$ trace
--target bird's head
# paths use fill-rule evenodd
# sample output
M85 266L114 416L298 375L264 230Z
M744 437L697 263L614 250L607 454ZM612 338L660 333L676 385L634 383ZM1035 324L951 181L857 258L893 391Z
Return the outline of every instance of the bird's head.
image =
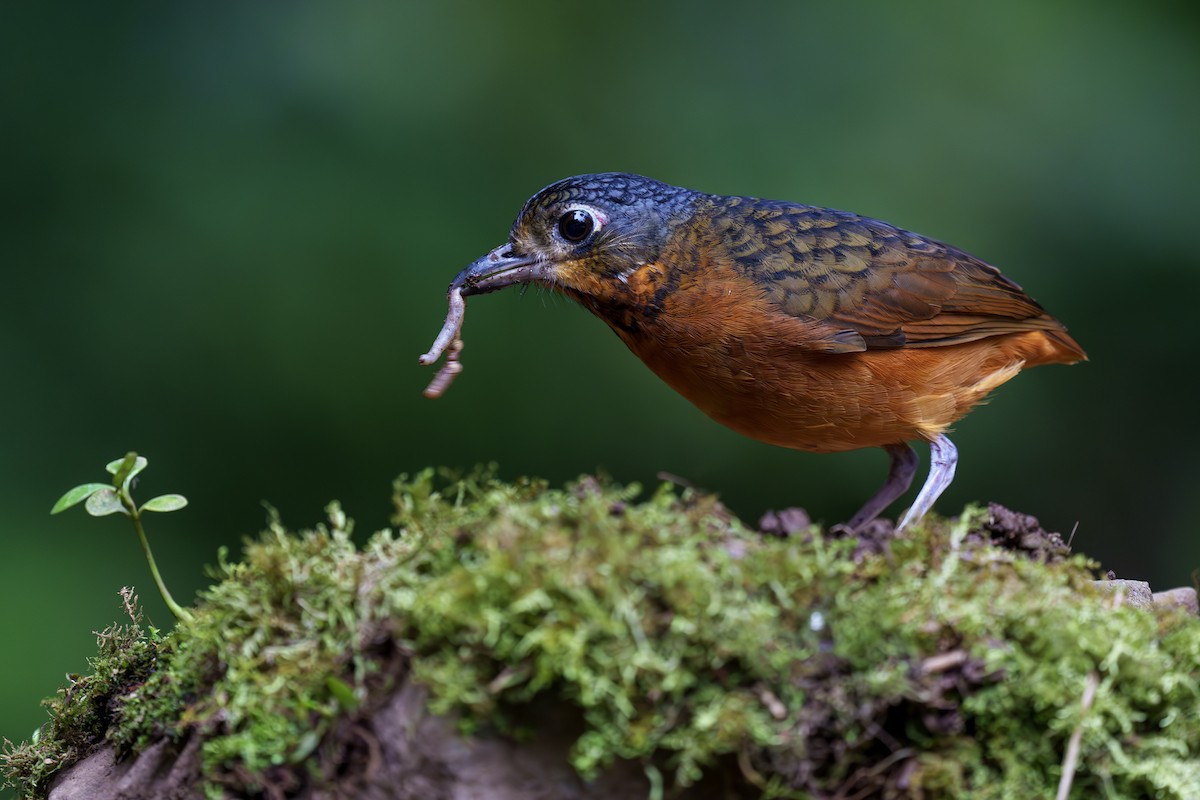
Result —
M575 176L547 186L529 199L513 224L508 241L471 264L458 275L450 288L461 288L463 295L481 294L516 284L538 283L586 297L608 294L624 275L657 258L671 230L671 222L683 218L698 194L630 173L604 173Z

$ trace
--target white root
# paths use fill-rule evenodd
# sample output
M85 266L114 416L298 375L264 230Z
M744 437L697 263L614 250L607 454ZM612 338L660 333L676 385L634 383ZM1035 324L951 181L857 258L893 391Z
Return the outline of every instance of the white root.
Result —
M448 292L449 308L444 324L429 351L419 357L419 364L429 365L435 362L442 354L448 350L446 362L431 381L423 393L428 398L438 398L449 388L455 377L464 370L459 358L464 344L460 336L465 314L465 301L458 286Z

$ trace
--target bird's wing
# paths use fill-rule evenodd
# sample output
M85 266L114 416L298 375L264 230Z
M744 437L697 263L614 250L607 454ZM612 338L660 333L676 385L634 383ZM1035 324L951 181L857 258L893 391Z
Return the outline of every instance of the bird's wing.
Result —
M732 248L738 270L760 284L775 303L792 316L816 320L841 341L831 351L951 345L996 335L1033 330L1065 330L1041 306L995 268L963 251L879 221L840 211L793 204L737 198L714 218ZM856 334L862 338L862 345L845 346Z

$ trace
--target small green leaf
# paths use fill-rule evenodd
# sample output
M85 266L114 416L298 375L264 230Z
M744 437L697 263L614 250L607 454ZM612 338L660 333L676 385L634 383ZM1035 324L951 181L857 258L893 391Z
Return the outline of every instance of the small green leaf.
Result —
M124 464L132 458L136 463L136 453L131 451L124 456L108 463L105 468L107 472L115 476L120 468Z
M96 483L87 483L73 488L67 492L56 502L51 510L50 514L57 514L85 500L91 495L99 490L109 488L108 484Z
M149 464L147 459L137 455L135 451L130 451L124 458L113 461L106 465L106 470L114 476L113 481L113 486L128 491L131 480Z
M87 500L85 507L86 511L92 516L99 517L117 513L128 513L122 504L114 489L106 486L90 495Z
M290 763L299 763L308 758L319 745L322 739L324 731L319 728L308 730L300 739L290 756Z
M187 502L186 498L178 494L169 494L155 497L149 500L141 506L140 511L146 511L167 512L177 510L186 506Z
M342 708L347 711L353 711L358 708L359 702L352 689L346 682L335 676L327 676L326 684L334 698Z

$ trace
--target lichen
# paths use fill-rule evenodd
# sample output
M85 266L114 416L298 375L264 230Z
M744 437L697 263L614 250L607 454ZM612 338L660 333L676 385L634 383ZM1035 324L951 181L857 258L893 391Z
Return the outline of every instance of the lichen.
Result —
M332 505L329 524L294 535L275 520L237 563L222 558L190 621L166 638L136 629L108 640L71 702L51 701L51 718L37 742L7 749L8 779L29 796L41 796L51 773L81 756L101 737L133 752L162 737L202 736L203 773L213 796L256 789L265 776L291 771L299 782L321 775L340 718L366 712L408 675L428 687L433 712L455 714L464 730L521 736L521 709L536 699L577 708L585 724L571 758L586 777L619 759L640 760L669 785L689 785L720 760L735 760L742 778L766 796L909 794L930 798L1046 796L1059 782L1067 742L1080 727L1080 755L1071 797L1195 797L1200 786L1200 622L1182 612L1156 613L1120 606L1091 587L1093 565L1079 556L1046 563L988 543L979 510L969 509L957 520L932 519L877 551L817 529L789 537L765 537L732 518L713 496L664 486L639 503L637 489L587 477L560 490L533 479L504 484L485 471L455 480L427 472L397 481L395 529L382 531L357 550L344 514ZM1091 679L1098 689L1086 712L1080 698Z

